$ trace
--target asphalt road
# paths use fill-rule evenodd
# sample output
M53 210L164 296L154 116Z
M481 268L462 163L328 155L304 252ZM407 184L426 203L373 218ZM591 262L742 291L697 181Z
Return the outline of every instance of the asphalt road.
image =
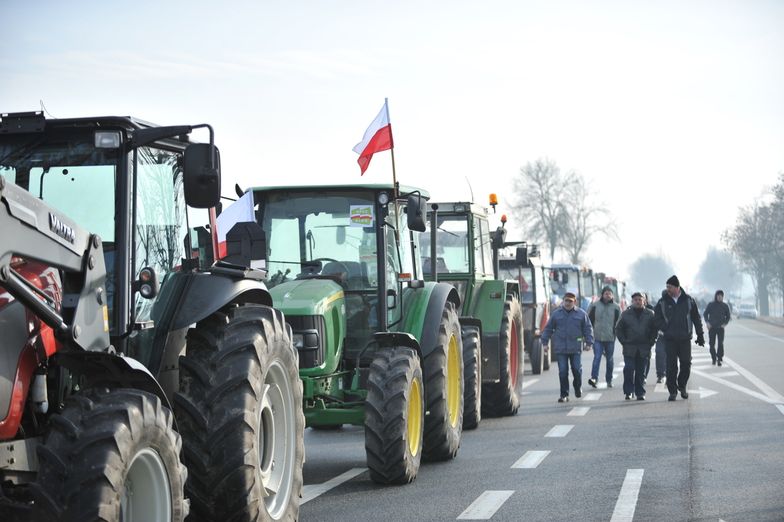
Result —
M592 390L587 384L592 354L583 355L583 398L558 404L557 365L537 377L526 371L521 409L517 416L482 420L478 429L465 432L457 458L445 463L424 463L416 481L408 486L386 487L373 484L365 468L364 433L360 426L329 432L306 431L305 491L300 520L388 520L620 521L784 521L784 328L749 320L735 320L727 327L725 366L712 366L708 350L694 345L689 399L668 402L666 388L655 384L655 369L650 372L646 401L624 401L622 390L622 355L616 342L615 387Z

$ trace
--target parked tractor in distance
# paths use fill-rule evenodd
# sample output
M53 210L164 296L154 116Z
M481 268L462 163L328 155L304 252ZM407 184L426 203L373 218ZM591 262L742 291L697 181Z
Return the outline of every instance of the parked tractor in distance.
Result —
M271 308L272 300L257 270L207 260L211 245L200 244L188 210L213 208L220 198L220 160L209 125L158 127L126 116L46 120L41 113L19 113L0 116L0 437L0 520L37 520L182 521L235 519L296 520L301 496L304 422L295 351L281 313ZM197 128L209 129L210 144L190 143L188 135Z
M541 333L549 319L550 303L548 272L542 263L537 245L524 244L516 248L515 257L499 257L499 279L516 279L520 285L521 305L523 310L524 340L525 350L529 357L533 374L539 374L550 367L551 357L549 346L541 344Z
M520 291L517 277L502 281L494 276L498 249L504 246L504 231L491 231L486 209L476 204L464 202L430 203L428 225L431 231L435 231L435 241L427 234L423 236L421 255L425 269L425 279L449 283L458 291L462 305L460 309L463 338L466 389L464 419L464 427L475 428L483 415L492 416L515 415L519 408L519 394L522 386L524 363L523 338L524 332L522 311L519 299Z
M455 457L461 440L463 421L463 357L458 292L449 284L424 282L419 254L419 234L425 230L427 192L418 189L381 184L369 185L289 187L260 187L252 189L259 208L257 217L266 235L266 261L269 272L268 283L275 307L284 312L300 356L300 373L304 386L304 407L307 426L317 429L337 428L343 424L364 425L366 456L371 478L381 484L405 484L416 478L422 460L446 460Z

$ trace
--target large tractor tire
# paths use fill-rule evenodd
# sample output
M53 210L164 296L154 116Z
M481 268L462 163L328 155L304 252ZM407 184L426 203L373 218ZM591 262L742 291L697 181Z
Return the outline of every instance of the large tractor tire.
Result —
M544 358L543 349L541 341L538 337L531 341L530 360L533 374L537 375L541 374L544 368Z
M505 301L499 336L500 378L498 382L483 384L483 413L492 417L515 415L519 408L519 394L522 390L522 381L524 354L523 341L523 321L521 309L518 299L510 294Z
M181 439L172 426L172 414L155 395L135 389L86 390L68 399L62 413L51 416L50 429L44 442L38 449L39 468L38 479L32 486L34 502L31 520L76 522L97 521L111 521L138 522L155 520L180 522L188 515L188 505L184 498L184 486L188 472L180 461Z
M379 351L371 364L367 386L368 391L365 409L365 444L368 467L373 481L383 484L408 484L416 478L421 462L425 413L424 406L424 387L420 359L415 351L406 347L396 347Z
M189 521L297 520L303 482L302 467L304 460L304 417L302 409L302 385L298 375L298 361L282 313L267 306L245 304L228 306L201 321L187 333L187 355L180 357L180 391L175 397L175 410L184 444L183 458L191 473L185 487L192 504Z
M481 340L479 327L474 326L463 326L462 331L464 374L464 396L463 419L463 429L475 429L481 420Z
M441 461L450 459L455 457L461 442L463 415L464 381L463 351L460 326L454 304L447 302L443 311L435 347L424 359L425 401L427 413L425 418L423 458L427 461Z

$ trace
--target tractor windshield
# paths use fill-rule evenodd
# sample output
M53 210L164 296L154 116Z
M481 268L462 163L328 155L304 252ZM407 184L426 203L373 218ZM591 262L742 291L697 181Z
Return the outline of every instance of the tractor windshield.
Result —
M470 273L469 261L470 257L468 238L468 221L466 215L438 215L437 234L436 266L438 274L457 273ZM424 273L430 273L431 269L430 224L428 220L426 233L420 235L421 253Z
M514 260L509 261L501 260L499 262L499 280L517 280L520 286L521 297L522 303L534 303L534 284L533 269L529 266L518 266Z
M268 283L271 287L286 281L311 275L333 276L348 290L374 290L378 287L377 254L377 229L379 216L375 215L373 193L339 192L329 194L293 191L294 192L258 193L257 200L261 204L262 226L267 234L267 264L269 276Z

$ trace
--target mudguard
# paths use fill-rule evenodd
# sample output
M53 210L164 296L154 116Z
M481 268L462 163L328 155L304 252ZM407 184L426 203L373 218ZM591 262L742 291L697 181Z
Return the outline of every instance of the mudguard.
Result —
M405 325L405 331L410 333L419 340L422 358L426 357L435 347L444 308L447 302L452 302L458 311L460 306L460 300L458 292L450 283L435 283L429 282L425 284L424 292L420 291L416 292L412 303L406 305L408 310L416 313L407 313Z
M422 358L422 352L420 344L414 336L408 333L400 332L380 332L373 335L380 348L403 346L411 348Z
M211 272L195 272L190 275L178 308L170 329L175 330L189 326L207 317L226 305L236 301L272 306L272 299L264 283L258 279L242 278L243 270L236 270L234 275L228 271L223 271L219 273Z

